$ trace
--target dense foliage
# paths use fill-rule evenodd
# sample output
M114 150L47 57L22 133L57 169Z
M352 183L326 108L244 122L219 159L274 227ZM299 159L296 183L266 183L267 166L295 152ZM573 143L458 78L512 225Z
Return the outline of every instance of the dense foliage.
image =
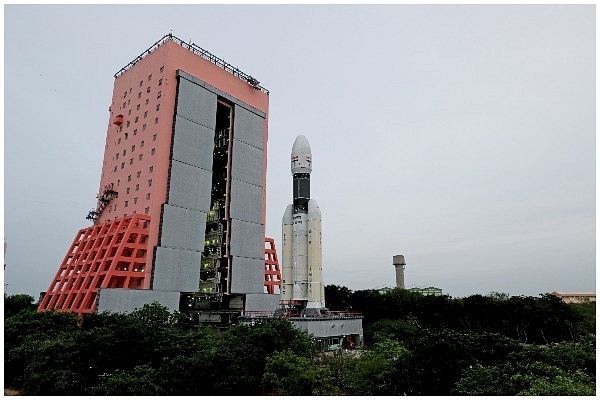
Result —
M70 313L37 312L32 297L25 295L5 296L5 386L32 395L331 395L595 395L595 302L569 306L551 295L535 297L511 297L499 294L453 299L447 296L429 297L402 290L381 294L375 291L351 291L343 286L326 286L328 308L361 310L364 315L365 347L359 351L316 352L313 339L281 318L251 325L236 325L225 331L208 327L190 330L180 316L155 303L129 314L102 313L79 317Z

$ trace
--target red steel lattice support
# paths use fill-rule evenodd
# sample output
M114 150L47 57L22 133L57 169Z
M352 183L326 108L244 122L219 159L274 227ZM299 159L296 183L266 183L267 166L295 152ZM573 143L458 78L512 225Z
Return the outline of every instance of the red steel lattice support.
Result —
M273 238L265 238L265 277L264 284L267 294L275 294L275 287L280 288L281 282L281 275L279 267L275 245Z
M52 310L77 312L79 314L92 313L96 311L98 288L142 288L144 283L147 253L150 216L138 214L134 214L118 220L110 221L82 229L77 234L39 306L38 311Z

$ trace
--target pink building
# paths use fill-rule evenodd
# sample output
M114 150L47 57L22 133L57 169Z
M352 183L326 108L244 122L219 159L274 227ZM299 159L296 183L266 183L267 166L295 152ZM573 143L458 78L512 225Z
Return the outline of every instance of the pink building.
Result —
M278 269L269 264L268 291L265 295L265 240L264 236L269 94L255 79L193 44L187 44L171 35L166 35L116 74L108 124L97 206L88 216L94 225L79 231L40 305L39 310L53 309L77 311L81 313L107 310L130 311L155 300L173 309L186 308L199 322L225 320L240 310L273 308L278 302L273 289L278 283Z

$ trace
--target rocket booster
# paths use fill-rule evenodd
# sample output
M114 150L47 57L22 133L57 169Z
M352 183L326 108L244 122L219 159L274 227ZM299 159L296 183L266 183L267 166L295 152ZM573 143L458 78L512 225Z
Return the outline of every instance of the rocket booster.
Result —
M291 157L291 170L293 177L293 204L288 205L284 214L282 224L283 236L281 300L306 302L306 309L319 309L325 307L324 290L322 279L321 213L316 201L310 198L310 175L312 171L312 157L310 145L305 136L299 135L293 145Z

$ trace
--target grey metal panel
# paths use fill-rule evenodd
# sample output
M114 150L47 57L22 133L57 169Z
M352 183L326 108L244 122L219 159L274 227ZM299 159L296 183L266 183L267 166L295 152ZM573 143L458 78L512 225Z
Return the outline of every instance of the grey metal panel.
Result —
M203 212L173 206L168 204L164 204L161 229L160 246L165 247L190 250L199 252L203 251L205 234L206 214Z
M153 278L153 289L165 291L197 291L199 286L200 273L201 253L194 251L169 248L161 247L157 247L154 263Z
M266 118L266 114L262 111L258 110L257 108L253 107L248 104L209 84L189 74L182 70L177 70L175 75L183 77L189 81L194 83L221 97L239 106L243 107L247 110L263 118Z
M258 186L263 186L263 150L251 146L236 139L233 140L232 157L232 178L240 180Z
M264 255L261 259L251 258L247 258L234 256L232 258L230 282L231 282L231 293L264 293L264 270L265 266Z
M280 294L267 294L263 293L261 294L247 294L246 297L245 311L274 311L279 307Z
M289 320L294 326L311 334L318 338L331 337L336 337L348 335L360 335L361 339L363 337L362 318L333 318L306 319L296 318L290 318Z
M258 115L242 107L235 107L234 116L234 138L239 140L252 146L260 149L264 149L265 118Z
M182 77L179 80L178 92L177 109L176 114L184 118L204 126L214 131L215 127L217 103L217 95L196 84Z
M168 204L199 211L205 212L210 210L212 179L212 172L173 160L171 168L169 187Z
M174 138L172 159L179 161L208 170L212 170L213 153L214 143L214 130L210 129L181 117L177 116L175 123L175 131Z
M130 313L137 309L141 308L146 304L150 304L155 301L168 308L171 312L178 311L179 307L180 293L179 291L164 292L152 290L129 289L119 288L104 288L99 290L98 304L97 311L102 312L107 311L121 313Z
M261 259L264 263L264 226L261 224L252 223L235 219L231 219L230 255L236 256ZM259 274L261 277L265 274Z
M231 193L230 214L231 218L259 224L262 223L263 188L256 186L235 179L231 179Z

